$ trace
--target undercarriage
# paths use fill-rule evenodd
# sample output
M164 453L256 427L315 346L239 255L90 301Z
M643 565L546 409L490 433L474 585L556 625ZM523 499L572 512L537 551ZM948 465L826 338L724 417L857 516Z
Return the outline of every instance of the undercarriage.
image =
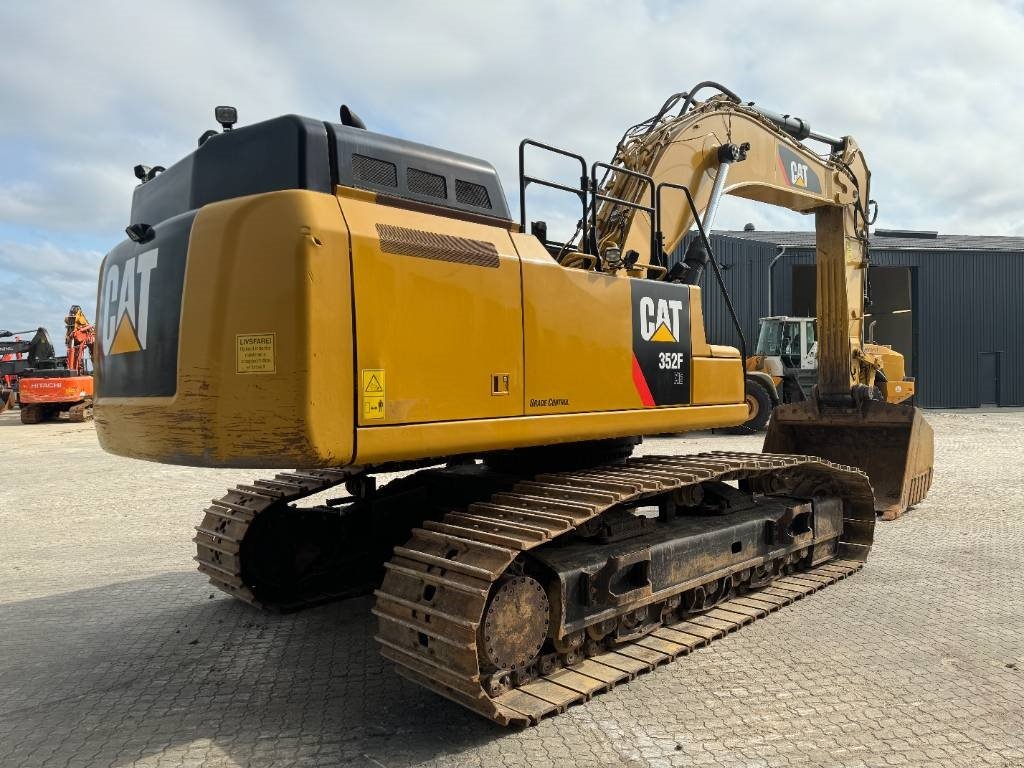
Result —
M34 424L58 419L62 413L66 413L70 422L80 423L91 419L93 415L93 408L91 398L76 402L52 403L22 403L20 407L21 422L25 424Z
M374 590L380 649L403 675L499 723L527 725L685 653L858 570L865 560L872 540L874 513L871 487L862 472L811 457L716 452L691 456L646 456L565 471L524 476L488 464L468 463L421 470L375 490L371 480L343 469L290 472L234 489L210 506L196 537L199 567L221 589L258 607L286 611ZM345 483L352 494L300 509L294 502Z

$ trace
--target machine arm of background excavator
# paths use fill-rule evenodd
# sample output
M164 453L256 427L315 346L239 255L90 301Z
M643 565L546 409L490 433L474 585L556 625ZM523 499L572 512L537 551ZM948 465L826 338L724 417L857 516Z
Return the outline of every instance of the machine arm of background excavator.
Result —
M933 433L916 408L876 402L874 383L877 363L864 353L864 294L868 256L868 219L870 174L863 154L852 137L836 138L812 132L805 121L742 103L726 88L722 94L697 104L688 95L678 116L662 112L625 133L601 189L589 236L599 260L603 254L627 254L643 274L645 265L658 262L679 243L699 215L704 232L710 231L723 195L730 194L816 216L817 311L819 384L811 401L776 409L765 442L766 452L807 453L864 469L871 477L876 496L876 508L891 517L925 497L931 478ZM668 276L697 283L705 260L700 239L691 244L682 268ZM645 203L646 194L656 215L653 223L645 209L618 205L616 199ZM801 140L810 138L822 144L825 151L818 155ZM693 206L677 191L685 186Z

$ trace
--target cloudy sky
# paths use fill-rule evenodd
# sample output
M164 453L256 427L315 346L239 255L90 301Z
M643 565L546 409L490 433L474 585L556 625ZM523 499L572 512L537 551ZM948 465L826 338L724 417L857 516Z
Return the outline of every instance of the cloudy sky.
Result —
M1024 119L1024 1L974 0L957 4L931 2L709 1L421 2L179 2L2 3L0 18L0 328L19 330L43 324L57 333L68 305L79 302L94 317L96 272L101 256L125 235L136 163L169 165L194 148L197 136L212 125L212 106L232 103L244 124L288 112L335 120L339 103L350 104L373 129L483 157L496 165L516 210L516 147L524 135L575 148L591 159L606 159L624 128L653 113L666 96L706 79L716 80L766 107L803 116L818 130L857 137L873 169L873 195L882 205L877 226L939 230L944 233L1024 235L1018 138ZM812 220L736 200L721 210L721 228L812 228Z

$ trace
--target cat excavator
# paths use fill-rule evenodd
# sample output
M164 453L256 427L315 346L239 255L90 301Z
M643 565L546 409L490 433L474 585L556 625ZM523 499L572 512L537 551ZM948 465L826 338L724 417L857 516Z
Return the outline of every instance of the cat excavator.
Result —
M290 115L235 129L236 110L216 108L222 132L204 132L198 149L168 168L139 166L127 237L103 259L98 292L95 419L102 447L115 454L171 464L244 468L299 467L232 488L205 509L195 537L199 569L217 588L260 609L287 611L370 591L376 596L377 643L401 675L502 725L532 725L857 572L869 555L877 511L923 500L931 480L932 432L916 409L871 398L876 366L863 353L863 283L868 233L869 172L856 141L813 132L804 120L766 110L713 83L701 83L625 133L608 164L532 139L519 145L520 220L512 220L495 168L482 160L370 131L347 106L336 123ZM818 269L819 382L810 400L778 408L761 453L633 455L642 436L742 424L746 349L713 344L704 330L701 290L725 290L708 236L725 193L815 215ZM581 211L576 233L560 243L526 213L527 188L561 190ZM578 185L531 175L525 166L543 152L579 171ZM677 266L665 257L692 226L700 235ZM380 474L404 474L378 486Z

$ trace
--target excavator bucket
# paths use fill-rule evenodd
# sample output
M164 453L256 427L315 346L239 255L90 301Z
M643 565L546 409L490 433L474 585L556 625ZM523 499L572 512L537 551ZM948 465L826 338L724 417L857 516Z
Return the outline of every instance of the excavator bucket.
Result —
M934 444L933 431L917 407L873 401L867 402L860 407L837 411L821 410L813 400L800 403L780 406L773 412L763 447L765 453L813 455L833 462L859 468L868 475L874 492L875 508L887 521L897 518L907 509L925 498L932 480Z
M0 386L0 413L12 408L15 406L15 395L13 389L10 389Z

